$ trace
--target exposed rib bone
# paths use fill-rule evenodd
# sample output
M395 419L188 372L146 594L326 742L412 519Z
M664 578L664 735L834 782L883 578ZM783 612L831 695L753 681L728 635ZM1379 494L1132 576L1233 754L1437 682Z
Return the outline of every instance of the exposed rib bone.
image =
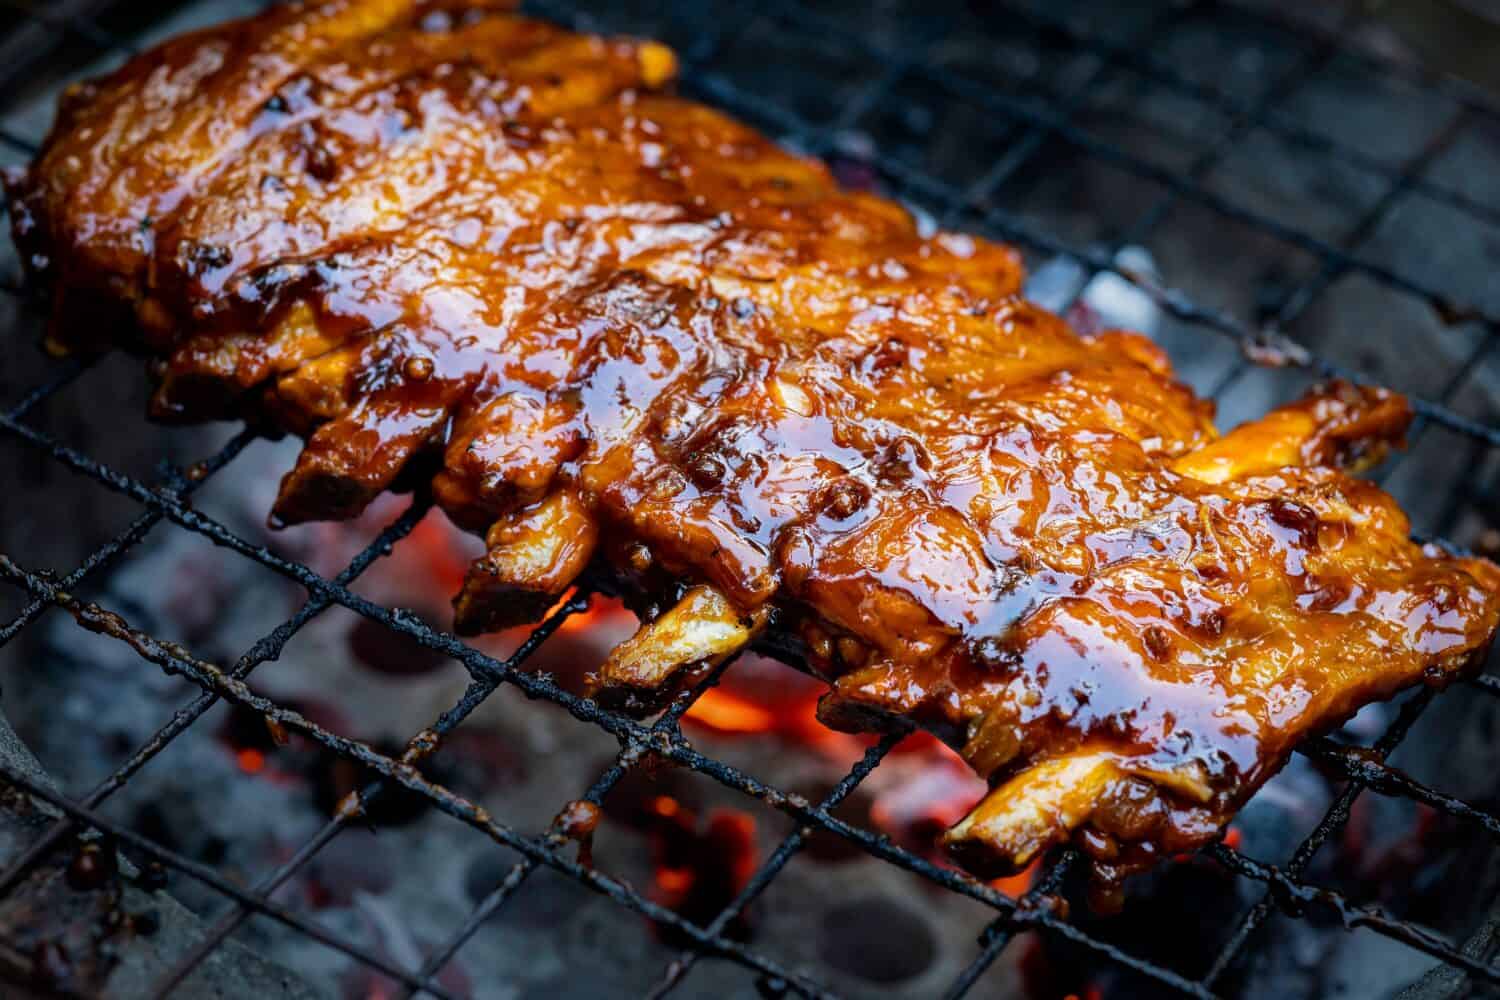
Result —
M1321 386L1303 398L1235 428L1223 437L1176 460L1171 467L1179 473L1213 484L1288 467L1335 466L1357 471L1375 464L1402 438L1412 413L1405 399L1388 391L1336 381Z
M658 701L667 682L688 667L714 665L747 646L767 621L767 612L764 608L748 613L740 611L723 593L709 586L697 586L690 590L672 609L640 628L635 635L615 648L600 670L593 685L598 692L627 699L633 696L648 702Z
M455 600L455 629L461 634L476 634L533 622L561 598L591 559L599 534L593 517L575 492L566 490L555 493L535 506L497 521L487 535L488 552L471 565L463 589Z
M968 869L985 877L1019 872L1051 846L1064 842L1076 830L1090 823L1100 841L1123 835L1125 840L1138 840L1150 830L1165 844L1193 840L1188 828L1200 822L1211 830L1221 821L1210 804L1213 794L1206 775L1193 768L1161 769L1112 752L1084 748L1032 766L990 791L967 816L943 835L943 845ZM1176 812L1163 808L1163 797L1182 801ZM1169 826L1183 827L1174 835Z
M942 844L968 869L989 878L1014 873L1024 869L1036 856L1086 822L1110 784L1124 776L1112 753L1077 752L1034 766L989 792L963 820L943 834Z

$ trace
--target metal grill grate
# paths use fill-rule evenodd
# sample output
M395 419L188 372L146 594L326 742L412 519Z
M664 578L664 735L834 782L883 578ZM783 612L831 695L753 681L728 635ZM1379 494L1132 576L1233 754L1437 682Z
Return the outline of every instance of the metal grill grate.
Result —
M524 669L527 659L564 620L588 605L586 592L555 612L512 657L500 661L398 609L382 607L352 592L349 585L410 532L430 506L421 496L332 580L244 539L189 505L190 494L246 448L247 432L189 471L174 471L154 485L126 476L34 428L27 418L42 402L68 390L85 367L72 362L0 414L0 431L144 508L137 519L65 577L53 580L0 555L0 574L32 601L0 631L1 646L56 605L82 625L131 645L140 656L203 690L87 796L73 802L9 769L0 776L65 815L0 874L0 893L10 892L50 850L80 827L100 830L221 893L231 907L155 987L162 994L176 986L253 913L279 921L397 981L409 995L449 996L434 977L461 946L542 865L564 873L637 913L675 929L692 945L664 970L652 996L671 994L703 956L734 961L760 975L764 991L822 997L830 990L725 933L737 915L772 882L814 831L830 833L945 890L975 899L995 911L972 962L945 993L956 998L968 992L1018 933L1029 930L1060 937L1180 993L1208 998L1272 912L1330 911L1348 928L1368 928L1490 983L1500 983L1500 969L1425 929L1302 880L1313 856L1341 827L1362 791L1405 797L1500 835L1500 816L1424 786L1385 762L1437 694L1427 689L1409 700L1372 748L1351 748L1321 737L1298 749L1348 780L1326 815L1291 857L1260 862L1219 843L1202 852L1229 872L1264 886L1262 899L1244 914L1205 976L1196 981L1093 937L1046 903L1077 859L1064 851L1020 900L836 818L833 809L878 766L903 733L890 734L817 804L787 793L696 750L677 725L688 708L723 673L720 667L650 725L607 711ZM941 37L906 38L899 46L864 33L862 27L780 0L759 7L682 3L655 17L690 42L683 46L685 89L815 153L854 160L873 170L890 190L935 212L943 223L991 232L1037 252L1071 258L1090 276L1110 273L1146 291L1171 317L1246 348L1216 383L1226 393L1273 349L1315 375L1359 375L1309 352L1284 332L1342 277L1354 274L1425 305L1475 335L1467 355L1435 396L1416 399L1415 444L1435 426L1470 440L1480 456L1500 444L1500 429L1458 411L1452 403L1466 380L1490 356L1500 315L1366 254L1365 243L1413 192L1484 221L1500 220L1500 209L1427 174L1430 166L1478 121L1500 121L1500 106L1480 90L1352 47L1340 25L1319 26L1234 0L1164 5L1124 38L1006 2L993 12L1093 60L1083 78L1034 100L921 58ZM562 830L522 833L417 771L415 765L505 683L563 708L582 725L598 726L623 746L613 764L581 796L595 804L648 756L668 760L763 802L798 824L730 905L706 926L694 925L628 886L566 857ZM103 817L97 807L221 699L263 715L378 774L287 861L246 888ZM404 968L304 919L270 899L272 892L359 817L364 807L398 784L523 858L419 968ZM997 193L1051 142L1159 186L1163 194L1126 227L1117 247L1146 239L1179 204L1190 203L1313 258L1314 275L1286 288L1255 325L1203 304L1121 264L1111 248L1074 246L997 205ZM338 604L461 663L473 679L463 697L393 757L339 735L246 688L244 679L322 612ZM310 596L302 608L225 671L71 596L77 585L107 569L164 519L304 586ZM1345 232L1330 241L1218 193L1204 178L1239 151L1251 132L1266 132L1330 161L1352 165L1380 177L1384 190ZM1450 102L1453 116L1398 164L1293 121L1278 107L1336 59L1357 62ZM848 141L847 127L874 109L891 107L912 83L975 106L1002 125L1006 151L982 177L963 184ZM854 52L881 69L844 96L832 121L810 122L773 92L750 92L714 66L732 40L757 29ZM1223 115L1227 125L1212 141L1169 170L1079 126L1078 115L1122 67L1142 75L1187 102ZM1297 53L1253 101L1185 75L1137 46L1205 8L1298 39ZM127 49L87 15L94 3L49 5L6 0L26 17L34 56L63 34L121 53ZM584 29L638 28L564 4L542 3L538 12ZM35 144L0 121L0 141L29 154ZM1478 676L1467 685L1500 695L1500 680ZM1448 531L1466 497L1450 502L1441 530Z

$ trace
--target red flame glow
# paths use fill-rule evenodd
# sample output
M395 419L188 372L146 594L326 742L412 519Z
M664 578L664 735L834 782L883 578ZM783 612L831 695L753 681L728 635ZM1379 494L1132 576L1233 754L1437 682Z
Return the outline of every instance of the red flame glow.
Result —
M740 893L751 878L758 863L754 818L738 809L712 810L703 823L695 812L668 795L653 798L646 806L653 821L650 830L654 868L654 899L690 921L701 924L709 922ZM729 929L730 933L741 935L747 930L743 913Z
M738 662L718 686L707 690L685 713L686 722L718 737L735 739L768 734L792 745L812 748L841 767L851 766L878 738L871 735L854 735L831 730L817 720L817 704L827 685L756 656ZM961 819L983 795L986 786L952 749L927 732L913 733L892 750L892 762L878 771L866 786L873 795L868 818L873 825L911 849L932 855L937 835Z
M246 748L236 751L235 757L238 767L247 774L257 774L264 770L266 763L266 756L264 752L253 748Z
M727 734L747 734L768 732L777 728L777 719L769 709L720 688L713 688L706 691L686 712L685 718L704 725L716 732Z
M561 632L581 632L596 629L603 625L613 625L626 626L633 632L638 624L635 615L627 609L619 599L603 595L596 595L591 598L588 608L569 617L560 627ZM573 598L573 592L571 591L559 602L560 606Z
M818 749L832 758L851 762L859 756L870 743L868 739L831 730L817 720L817 700L825 688L820 684L789 672L782 689L757 692L728 685L708 689L685 713L684 718L719 735L741 736L765 733L776 735L788 742Z
M878 798L871 810L871 817L878 826L918 845L928 841L963 818L984 792L984 784L962 763L955 764L944 755L933 754L932 759L911 776Z
M874 740L870 738L842 733L827 728L817 718L817 702L828 687L821 682L761 657L746 657L737 664L718 686L708 689L683 716L689 722L717 735L728 736L772 734L791 744L811 747L840 762L851 765Z
M703 693L685 713L685 724L715 738L738 739L771 736L789 746L811 749L839 770L851 767L879 737L837 732L817 720L818 701L827 690L827 684L762 657L747 656L738 661L716 686ZM949 747L928 733L918 731L896 745L889 760L865 785L861 800L868 804L868 822L910 848L932 854L936 835L962 818L983 793L984 785ZM565 687L582 689L585 672L596 667L612 645L635 631L636 617L617 600L595 595L587 609L568 618L530 665L553 674ZM473 545L441 517L427 517L414 529L409 543L396 550L416 550L390 582L391 587L410 589L419 580L422 592L452 593L461 587ZM735 834L741 819L711 816L700 831L697 817L672 799L662 799L657 817L679 849L694 839L721 837L733 842L721 857L754 857L753 839ZM691 894L702 891L702 881L692 865L658 864L657 891L685 906ZM485 638L483 644L508 652L531 634L528 627ZM412 604L412 594L387 595L393 603Z
M1012 898L1018 898L1030 890L1035 883L1040 870L1040 860L1034 861L1023 871L1018 874L997 879L990 881L990 886Z
M454 542L455 529L444 517L429 515L417 524L409 536L410 548L420 551L428 576L443 594L457 593L462 586L467 571L469 560Z

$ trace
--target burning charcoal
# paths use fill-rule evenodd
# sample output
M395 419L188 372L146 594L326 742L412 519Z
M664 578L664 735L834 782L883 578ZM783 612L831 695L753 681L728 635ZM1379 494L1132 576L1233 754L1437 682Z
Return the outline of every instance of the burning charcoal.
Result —
M826 685L766 657L751 654L741 658L718 685L705 691L684 714L684 721L718 736L747 739L768 733L790 745L810 747L842 768L850 766L871 742L870 738L831 730L816 718L818 699L826 692Z
M841 971L872 983L888 984L900 982L919 975L932 964L938 952L934 934L923 918L903 904L883 896L842 902L825 913L819 938L819 952L825 962Z
M724 687L713 687L703 692L684 715L687 720L720 735L750 735L776 730L778 723L777 716L771 709L753 699L741 696Z
M234 756L236 766L244 773L253 775L264 774L284 779L295 767L294 761L311 752L311 744L300 738L295 739L275 720L249 709L231 705L216 735ZM333 731L344 731L345 724L339 711L321 703L316 704L293 699L282 699L282 705ZM273 759L279 765L272 768Z
M676 769L668 768L653 769L641 766L627 772L604 799L602 806L605 816L631 829L644 831L653 828L659 818L655 810L656 799L664 796L682 804L685 808L694 809L699 803L695 783ZM594 768L598 772L609 766L612 761L604 761Z
M278 745L263 715L240 706L231 706L220 729L220 737L241 760L241 769L251 774L261 770L260 766L245 766L244 761L259 760L263 764L265 755L274 751ZM248 753L251 757L241 758Z
M1448 869L1464 839L1461 825L1429 806L1374 796L1362 796L1352 805L1350 819L1340 837L1340 850L1327 862L1328 878L1350 898L1411 914L1415 919L1441 921L1451 903L1446 888L1454 874Z
M923 759L919 766L906 773L906 777L885 790L871 806L870 817L876 826L888 833L898 842L916 851L931 851L936 837L963 817L983 795L986 789L985 783L966 768L939 757L932 756Z
M709 923L740 893L754 872L758 861L753 817L739 810L715 810L702 825L696 814L668 796L658 796L650 805L656 819L650 831L654 870L655 896L659 902L688 920L701 926ZM731 938L747 939L751 928L746 913L740 912L725 931ZM689 943L671 928L657 928L665 941L680 946Z

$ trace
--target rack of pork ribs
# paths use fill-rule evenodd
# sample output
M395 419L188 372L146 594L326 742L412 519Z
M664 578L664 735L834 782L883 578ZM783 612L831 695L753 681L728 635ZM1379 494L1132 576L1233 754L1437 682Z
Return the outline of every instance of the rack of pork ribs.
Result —
M1210 413L1145 336L1115 331L1086 336L1020 297L1021 265L1013 249L967 235L926 231L896 203L840 188L821 164L793 155L718 112L670 93L676 59L660 44L579 35L487 5L351 0L289 6L163 43L107 77L70 88L40 156L7 179L15 236L34 283L52 296L49 348L73 355L121 346L151 357L153 418L172 423L247 416L307 440L273 507L280 523L354 517L381 492L425 477L447 516L488 539L455 602L455 628L472 634L534 621L586 571L645 598L647 621L592 677L596 698L648 712L709 666L757 641L800 650L801 665L831 683L819 715L835 728L870 731L903 719L936 731L993 789L943 840L961 864L984 876L1018 869L1065 840L1085 851L1103 896L1127 873L1209 841L1302 739L1413 683L1443 683L1480 662L1500 616L1496 566L1411 542L1407 517L1384 491L1347 475L1401 441L1410 408L1394 393L1335 382L1220 437Z

